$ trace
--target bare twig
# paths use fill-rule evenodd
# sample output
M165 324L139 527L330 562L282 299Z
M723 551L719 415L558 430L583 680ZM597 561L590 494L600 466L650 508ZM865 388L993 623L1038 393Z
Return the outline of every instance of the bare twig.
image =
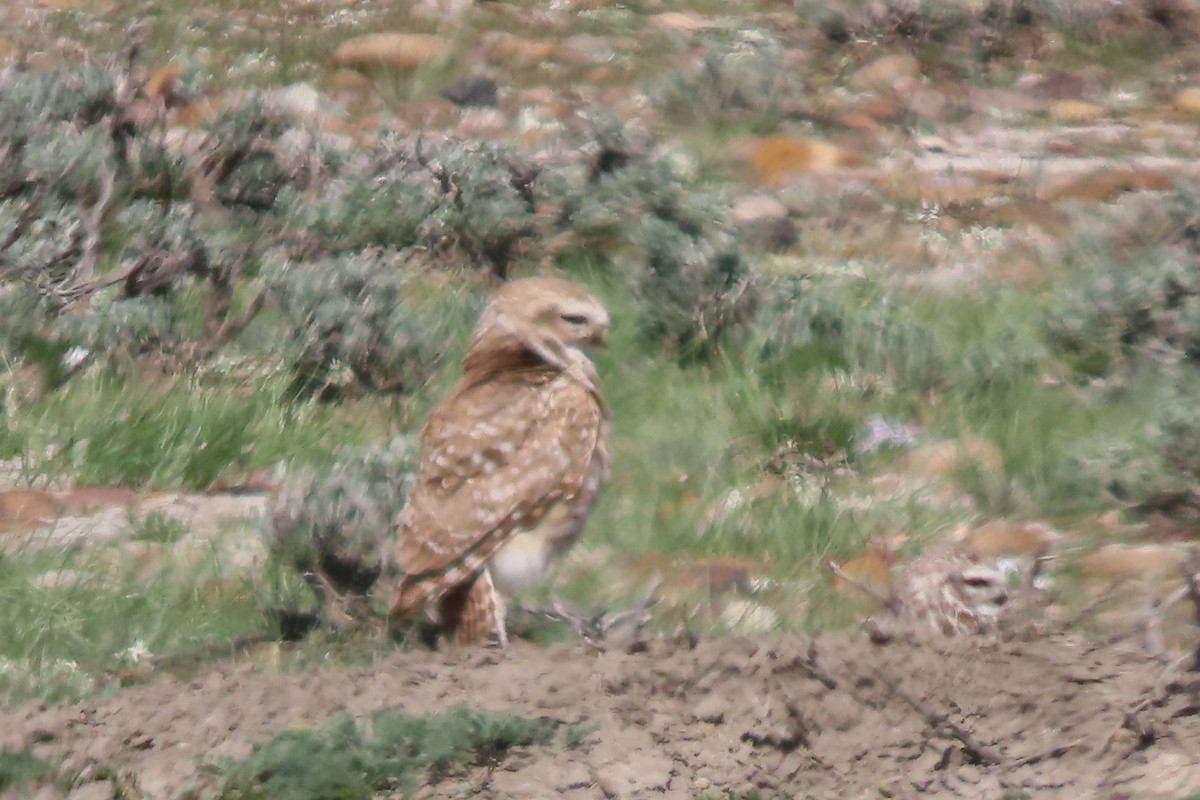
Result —
M948 715L936 712L921 701L905 692L896 681L892 680L877 669L871 669L873 675L916 712L936 731L944 731L962 744L968 754L977 761L986 765L1000 765L1004 763L1000 754L992 748L981 743L966 729L949 719Z
M20 237L24 235L38 218L40 196L34 196L27 204L16 224L5 239L0 245L0 262L2 264L3 252L9 249Z
M1023 757L1013 762L1010 766L1014 768L1039 763L1046 760L1059 758L1071 750L1075 749L1084 745L1086 738L1081 738L1069 743L1055 746L1046 750Z
M888 609L895 610L896 604L894 597L883 593L843 571L840 566L832 561L828 561L827 566L834 575L852 587L864 593Z
M74 280L77 285L91 281L94 277L102 245L102 226L111 211L111 203L116 182L116 173L106 164L101 167L99 196L89 213L82 218L85 234L83 241L81 258L74 271Z
M1060 624L1061 629L1065 631L1073 629L1085 619L1091 616L1103 605L1114 597L1119 589L1126 584L1127 577L1119 577L1113 581L1098 595L1072 616Z
M1200 672L1200 588L1197 581L1197 575L1200 571L1200 553L1193 549L1188 558L1181 566L1186 590L1186 596L1192 604L1194 613L1194 625L1196 629L1196 642L1192 656L1192 664L1188 671Z
M1137 618L1136 628L1145 652L1161 663L1165 664L1169 662L1170 658L1166 647L1162 629L1162 621L1163 601L1158 595L1155 587L1151 586L1148 590L1148 598Z

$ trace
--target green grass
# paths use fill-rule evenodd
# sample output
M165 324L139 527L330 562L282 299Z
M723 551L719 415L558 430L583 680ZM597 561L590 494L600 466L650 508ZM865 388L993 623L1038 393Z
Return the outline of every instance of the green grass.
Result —
M0 751L0 791L6 791L34 785L53 772L53 766L26 751L14 751L5 749Z
M419 783L455 774L467 765L499 763L510 750L549 743L554 733L552 722L508 715L483 714L460 706L440 715L414 716L395 710L374 715L365 726L345 716L314 730L288 730L262 746L246 760L226 766L224 783L218 800L366 800L379 791L400 789L407 797Z
M226 569L211 555L193 563L174 561L167 552L164 563L146 576L125 563L129 558L112 551L71 548L65 551L30 551L0 556L0 603L6 610L0 621L0 697L9 702L32 697L50 701L73 701L99 690L106 674L140 664L153 657L192 653L216 642L229 641L265 626L248 590L220 580Z
M250 382L183 376L150 382L96 371L80 376L58 390L17 407L0 405L3 457L23 456L37 474L53 477L72 475L78 484L204 488L227 471L268 467L282 460L320 461L342 446L359 442L366 438L361 416L318 404L282 400L287 383L270 379Z

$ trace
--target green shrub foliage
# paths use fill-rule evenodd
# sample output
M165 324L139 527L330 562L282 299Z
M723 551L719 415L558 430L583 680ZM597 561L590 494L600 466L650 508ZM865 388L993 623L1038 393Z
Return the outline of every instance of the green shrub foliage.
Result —
M368 598L395 548L395 520L406 501L417 467L417 455L414 444L403 436L382 447L347 454L326 471L305 470L291 476L273 507L268 550L281 566L317 581L318 594L324 584L342 596Z
M287 731L257 749L248 759L226 766L224 784L218 797L222 800L325 800L332 798L367 800L381 792L399 791L410 797L424 777L435 779L471 766L498 763L513 749L549 743L555 730L549 721L501 714L484 714L459 706L440 715L416 716L397 711L380 712L361 725L348 717L339 718L317 729Z
M173 130L136 98L138 81L126 67L5 73L0 106L0 307L22 310L0 338L2 351L19 358L31 347L75 353L74 365L127 363L130 357L168 358L175 364L196 364L238 341L265 308L283 320L270 337L255 336L253 346L275 345L293 371L297 394L332 397L351 387L359 391L408 392L424 383L439 366L448 335L477 305L462 295L458 314L415 299L411 281L420 273L472 270L501 279L555 262L569 265L571 251L615 263L640 300L639 329L647 340L690 358L710 354L751 316L754 306L749 266L733 230L724 224L726 198L696 185L673 157L654 152L615 123L595 126L593 141L574 155L534 155L498 145L383 134L374 147L351 150L281 111L270 95L232 104L199 131ZM778 46L746 39L737 51L753 61Z

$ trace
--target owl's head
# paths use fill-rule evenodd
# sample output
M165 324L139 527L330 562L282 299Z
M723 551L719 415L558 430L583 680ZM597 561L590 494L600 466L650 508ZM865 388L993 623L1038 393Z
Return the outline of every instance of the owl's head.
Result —
M509 361L516 357L531 358L555 369L566 370L590 364L589 349L606 345L610 327L610 319L603 305L591 294L576 284L555 277L535 277L508 282L494 293L483 311L467 353L466 366L468 370L496 360Z

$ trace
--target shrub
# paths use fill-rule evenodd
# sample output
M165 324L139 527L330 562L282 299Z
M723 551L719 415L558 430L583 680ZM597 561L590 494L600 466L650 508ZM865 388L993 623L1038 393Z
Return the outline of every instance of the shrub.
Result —
M424 298L408 253L368 251L311 262L274 261L267 277L269 292L281 315L285 347L295 375L295 392L333 398L352 388L394 393L409 393L425 384L441 364L448 339L465 326L474 308L463 296L435 299Z
M264 745L246 760L228 766L219 800L273 800L277 798L291 800L367 800L378 792L399 788L405 796L410 796L423 776L436 777L454 769L477 764L497 763L511 749L550 742L554 727L547 721L500 714L483 714L459 706L440 715L415 716L396 711L383 712L371 717L369 734L350 717L339 718L315 730L289 730Z
M880 286L863 285L850 290L840 289L832 284L800 278L781 280L774 285L755 326L760 355L769 369L791 371L822 367L851 372L862 371L920 392L926 392L945 384L945 366L941 349L931 331L910 319Z
M1045 328L1049 345L1064 355L1081 374L1100 377L1116 370L1138 352L1174 353L1192 362L1200 361L1200 262L1162 247L1145 249L1122 264L1095 255L1083 264L1075 264L1075 269L1056 291L1056 309L1046 317Z
M734 231L722 222L727 203L722 193L697 185L683 173L678 163L666 156L625 154L620 158L609 158L606 168L595 167L588 183L568 188L560 207L559 228L570 231L582 251L619 248L617 261L625 266L625 278L638 303L638 330L650 347L667 349L686 359L710 356L753 318L757 294L751 266ZM621 153L620 144L608 143L600 153Z
M361 605L369 597L395 549L395 520L405 503L418 466L415 446L408 438L397 438L386 446L345 454L328 471L303 470L292 476L272 509L268 549L275 561L283 567L306 577L318 593L332 591ZM322 601L332 602L340 598L321 596Z
M748 113L766 113L775 109L786 88L782 66L783 47L771 32L760 29L743 29L731 33L713 35L696 61L683 69L668 74L654 91L665 113L675 120L711 123L724 117Z
M1200 390L1200 377L1189 367L1184 367L1171 376L1153 398L1148 420L1125 432L1099 431L1094 439L1079 444L1064 460L1061 468L1066 478L1079 484L1081 491L1094 494L1102 492L1121 503L1138 508L1170 511L1179 505L1190 506L1196 502L1195 491L1200 479L1200 417L1195 412L1195 398Z

